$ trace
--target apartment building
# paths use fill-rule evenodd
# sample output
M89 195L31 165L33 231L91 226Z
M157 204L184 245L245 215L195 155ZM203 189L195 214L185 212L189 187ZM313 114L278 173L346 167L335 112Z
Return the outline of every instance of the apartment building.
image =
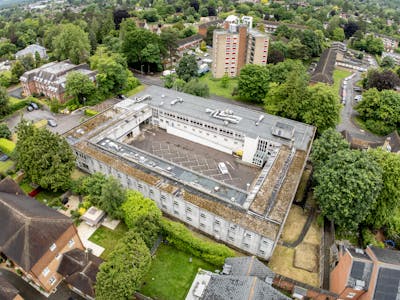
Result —
M13 263L15 267L21 271L25 277L46 292L51 293L62 280L62 276L57 272L63 253L76 248L80 249L84 249L75 227L71 219L53 209L26 195L13 180L6 178L0 182L0 254Z
M213 56L212 73L215 78L221 78L226 74L230 77L234 77L238 76L242 67L246 64L251 64L266 65L268 55L269 39L268 35L252 28L252 17L243 16L241 22L237 16L228 16L224 23L224 29L216 29L213 34Z
M71 72L79 72L87 76L93 83L96 79L96 71L92 71L87 64L75 65L66 60L61 62L52 62L35 69L26 72L19 78L23 89L23 93L27 96L35 94L42 94L48 98L55 99L62 103L66 102L68 100L65 94L67 75Z
M315 128L306 124L262 113L231 104L223 103L151 85L135 98L124 100L67 132L65 136L75 152L77 166L88 173L100 172L118 178L123 186L140 192L154 201L163 212L199 230L212 238L267 260L271 257L285 222L312 144Z

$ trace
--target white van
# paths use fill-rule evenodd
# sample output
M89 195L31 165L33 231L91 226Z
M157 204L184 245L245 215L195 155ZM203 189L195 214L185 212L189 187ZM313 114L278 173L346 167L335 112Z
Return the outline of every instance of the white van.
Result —
M219 164L218 162L218 167L221 173L225 175L228 174L229 174L228 168L227 167L225 163L224 162L220 162Z

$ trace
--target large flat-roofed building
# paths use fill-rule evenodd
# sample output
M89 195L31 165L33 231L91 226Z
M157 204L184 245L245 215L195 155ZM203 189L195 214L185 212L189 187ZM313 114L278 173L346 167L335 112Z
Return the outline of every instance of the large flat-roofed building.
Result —
M226 74L230 77L234 77L238 76L242 67L246 64L266 65L267 61L269 43L269 39L268 35L252 28L252 18L244 16L240 24L238 17L233 16L229 16L226 20L224 24L225 29L215 29L213 35L213 58L212 73L215 78L221 78Z
M125 187L137 190L153 200L164 213L178 219L220 241L267 260L272 254L280 235L307 159L315 132L315 128L305 124L252 110L239 106L202 98L151 85L135 98L122 101L64 134L75 151L78 167L90 173L99 172L118 178Z
M20 78L23 90L25 95L42 94L49 98L57 99L59 102L63 103L67 100L65 96L65 92L67 76L70 72L79 72L87 76L93 83L96 79L96 71L92 71L87 64L75 65L66 60L61 62L52 62L35 69L25 72Z

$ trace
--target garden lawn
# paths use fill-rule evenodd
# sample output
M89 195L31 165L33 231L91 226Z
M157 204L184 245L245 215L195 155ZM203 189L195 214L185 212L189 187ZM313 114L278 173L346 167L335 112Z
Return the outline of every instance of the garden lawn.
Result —
M121 221L117 227L113 230L103 226L101 226L90 236L89 240L102 247L106 249L104 251L100 257L106 261L107 257L114 248L118 242L124 235L128 230L127 226Z
M333 77L334 83L332 87L333 91L339 95L341 83L343 79L351 75L353 73L351 72L346 70L340 69L335 69L333 73Z
M60 198L61 196L64 192L58 191L59 192L55 192L48 190L41 189L39 193L35 196L36 199L41 202L46 204L56 198Z
M192 257L192 263L189 262L190 254L180 251L169 245L161 244L158 249L152 263L150 270L144 278L142 288L140 289L140 293L158 300L176 300L185 299L186 295L189 290L193 280L197 273L199 268L211 271L215 271L218 267L212 265L196 257Z
M221 85L221 79L214 79L212 76L211 72L209 72L203 76L199 77L199 81L202 82L206 83L208 85L210 94L211 94L231 99L235 99L236 98L232 96L233 89L237 86L238 82L238 78L229 78L228 85L225 89Z
M125 96L129 97L134 95L140 92L145 89L145 85L140 85L135 88L125 93Z
M13 167L14 163L15 162L10 159L9 159L5 161L0 161L0 174L4 174L5 175L7 171Z

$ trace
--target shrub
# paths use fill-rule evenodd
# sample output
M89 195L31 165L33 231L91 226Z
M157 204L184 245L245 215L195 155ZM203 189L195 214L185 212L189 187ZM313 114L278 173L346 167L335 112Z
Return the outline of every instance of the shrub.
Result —
M369 229L365 228L362 230L362 234L363 246L365 249L368 245L372 245L377 247L384 248L384 243L376 240L374 235Z
M4 138L0 138L0 151L1 151L7 155L11 155L11 154L14 150L16 145L15 144L15 143L11 141Z
M98 113L96 110L88 109L87 108L84 112L85 115L91 117L97 115Z
M201 258L206 261L217 266L221 266L226 258L234 256L234 252L226 246L212 242L206 241L203 240L194 236L190 230L186 228L183 224L163 219L161 223L162 228L164 235L169 243L178 249L193 255L194 256Z

